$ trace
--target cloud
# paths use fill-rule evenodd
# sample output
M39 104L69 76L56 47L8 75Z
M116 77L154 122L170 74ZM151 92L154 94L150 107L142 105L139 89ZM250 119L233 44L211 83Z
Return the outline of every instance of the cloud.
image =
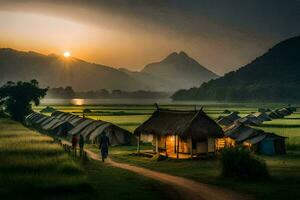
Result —
M162 57L168 52L174 50L183 50L195 57L198 61L219 73L224 73L246 63L263 52L277 42L300 33L300 28L297 24L300 20L300 3L296 0L285 1L281 0L273 1L247 0L243 1L235 0L220 1L216 0L94 0L53 0L49 1L29 0L2 0L0 9L21 12L37 13L41 15L47 15L111 31L119 43L121 49L131 49L123 56L108 56L112 59L118 59L120 62L110 62L114 65L138 66ZM119 33L126 39L126 45L121 43ZM102 62L95 56L92 60ZM110 64L107 59L105 64ZM135 54L140 52L140 56Z

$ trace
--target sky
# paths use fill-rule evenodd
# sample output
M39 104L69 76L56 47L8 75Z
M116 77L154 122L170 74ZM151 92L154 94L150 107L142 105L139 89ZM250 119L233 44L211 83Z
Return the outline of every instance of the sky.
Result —
M300 34L300 0L172 0L41 0L0 0L0 47L11 48L27 51L35 51L46 54L61 54L65 51L70 51L73 56L90 62L102 64L118 68L127 68L131 70L139 70L149 63L159 61L172 52L184 51L204 66L220 75L236 69L256 58L280 41Z

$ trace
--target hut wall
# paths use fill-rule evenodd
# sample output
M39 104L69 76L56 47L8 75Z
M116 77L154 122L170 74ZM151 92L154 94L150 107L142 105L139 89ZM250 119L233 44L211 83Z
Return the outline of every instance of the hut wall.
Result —
M286 152L285 143L285 139L283 138L279 139L278 139L274 141L275 143L275 150L276 154L285 154Z
M141 141L147 143L152 143L154 140L154 138L152 134L141 134Z
M208 138L207 145L208 146L207 149L208 153L214 153L215 151L216 142L215 138Z
M197 142L196 147L197 148L192 150L194 151L192 152L200 154L207 153L208 151L208 142L206 141L202 141L204 142Z
M261 154L268 155L274 155L275 153L275 149L274 140L270 139L265 139L260 143L260 147L259 151Z
M190 153L190 146L191 146L188 141L189 140L184 140L180 138L179 139L179 153Z
M224 138L225 142L225 146L228 147L234 147L236 142L235 141L235 140L228 137Z
M166 148L167 146L166 150L168 154L175 153L175 136L173 135L169 135L171 136L167 136L166 139Z
M216 150L219 150L225 147L225 139L223 138L219 138L217 139L216 140Z

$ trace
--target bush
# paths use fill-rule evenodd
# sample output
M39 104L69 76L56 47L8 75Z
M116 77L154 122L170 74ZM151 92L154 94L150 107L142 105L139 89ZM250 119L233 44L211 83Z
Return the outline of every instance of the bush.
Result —
M221 154L222 172L222 176L227 177L234 177L252 179L260 179L269 177L269 175L265 162L257 158L250 154L250 151L242 147L235 147L233 148L226 148L222 150Z

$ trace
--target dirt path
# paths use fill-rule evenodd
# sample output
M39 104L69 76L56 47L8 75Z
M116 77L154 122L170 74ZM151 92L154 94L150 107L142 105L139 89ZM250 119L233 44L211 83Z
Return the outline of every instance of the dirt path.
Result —
M140 175L154 179L172 186L179 192L184 199L189 200L252 200L253 198L243 195L238 194L232 191L226 190L222 188L205 184L188 179L181 177L171 175L151 170L144 168L131 165L123 163L116 162L110 159L106 159L106 163L112 166L134 172ZM95 160L102 161L99 155L87 149L86 151L89 157Z

